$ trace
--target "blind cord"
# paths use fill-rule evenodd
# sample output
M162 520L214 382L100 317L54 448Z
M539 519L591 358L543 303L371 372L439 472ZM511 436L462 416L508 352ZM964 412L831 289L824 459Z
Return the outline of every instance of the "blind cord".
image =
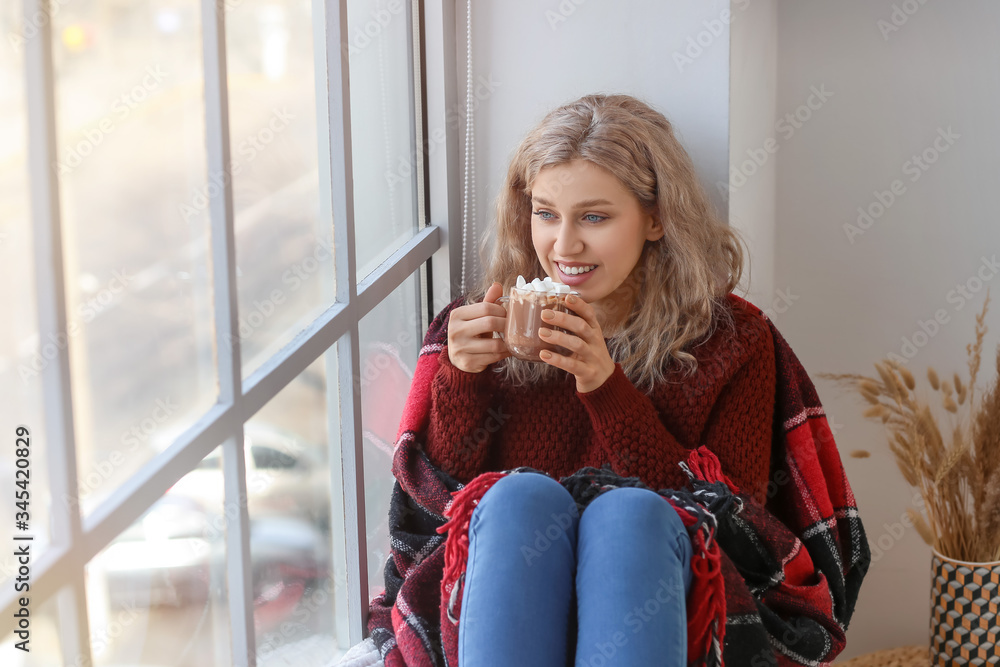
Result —
M467 249L470 230L475 234L475 223L470 221L475 212L476 199L475 194L475 183L474 160L475 154L474 131L474 105L473 92L474 88L473 73L472 42L472 0L467 0L467 36L467 60L466 123L463 192L462 252L461 267L461 288L463 295L467 293L466 284Z

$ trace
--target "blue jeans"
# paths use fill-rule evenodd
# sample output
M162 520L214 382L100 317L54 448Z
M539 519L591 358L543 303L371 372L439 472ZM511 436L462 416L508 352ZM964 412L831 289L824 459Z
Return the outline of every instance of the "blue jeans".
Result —
M600 495L580 514L570 493L555 479L538 473L524 472L504 476L483 495L470 517L468 558L459 625L459 667L555 666L606 667L621 665L685 665L687 657L686 600L690 587L692 546L686 530L672 505L652 490L628 487L617 488Z

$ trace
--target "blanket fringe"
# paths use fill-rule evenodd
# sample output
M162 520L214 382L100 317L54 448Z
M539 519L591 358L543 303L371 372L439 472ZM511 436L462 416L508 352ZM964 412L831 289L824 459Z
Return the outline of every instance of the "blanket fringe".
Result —
M711 667L723 667L722 651L726 620L726 607L724 582L721 570L721 558L719 546L714 540L708 546L703 531L699 530L692 535L695 556L691 559L692 583L687 607L688 621L688 654L694 656L706 656L706 666Z
M716 455L705 446L701 445L689 453L686 464L682 466L690 477L695 477L707 482L724 482L733 494L741 493L739 487L727 476L723 473L721 465Z
M449 584L453 585L449 596L448 617L454 623L458 623L458 615L454 613L456 605L460 600L459 589L463 582L468 555L468 531L472 513L481 498L495 483L509 473L503 472L487 472L479 475L460 490L451 493L453 498L450 507L445 510L444 515L451 518L435 530L439 534L449 531L445 543L445 564L441 587L442 593L446 592Z
M688 656L702 656L694 664L710 667L723 667L723 647L727 613L724 578L721 569L721 551L715 536L717 528L716 514L723 516L735 500L742 510L742 502L734 495L739 489L722 471L721 465L715 453L703 445L689 452L686 461L679 463L690 478L696 500L709 513L707 522L704 512L695 513L674 504L689 531L694 554L691 560L692 578L687 604ZM723 484L729 488L730 494L721 489L712 490L711 485ZM719 493L726 497L719 499Z

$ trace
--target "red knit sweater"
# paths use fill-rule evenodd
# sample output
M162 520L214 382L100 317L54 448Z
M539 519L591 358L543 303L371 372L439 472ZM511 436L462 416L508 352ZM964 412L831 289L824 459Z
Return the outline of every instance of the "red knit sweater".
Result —
M620 475L637 477L651 489L684 488L688 481L678 462L686 459L689 450L703 444L717 455L725 473L740 489L764 505L769 468L776 381L773 341L760 308L733 294L728 295L736 328L721 324L709 339L687 350L698 359L698 371L688 378L679 370L672 370L667 380L647 394L636 388L619 365L602 386L588 393L577 392L574 377L567 373L548 386L516 388L503 384L491 366L479 373L469 373L452 366L446 346L439 355L439 369L432 382L432 404L425 451L430 461L464 484L483 472L530 466L559 478L586 466L600 467L608 461Z

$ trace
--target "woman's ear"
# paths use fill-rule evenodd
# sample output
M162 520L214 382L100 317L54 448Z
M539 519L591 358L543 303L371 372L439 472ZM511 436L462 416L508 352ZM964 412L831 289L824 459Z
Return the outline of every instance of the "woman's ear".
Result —
M659 216L654 213L647 214L646 235L646 239L650 241L654 241L658 240L664 236L665 232L661 223L660 224Z

